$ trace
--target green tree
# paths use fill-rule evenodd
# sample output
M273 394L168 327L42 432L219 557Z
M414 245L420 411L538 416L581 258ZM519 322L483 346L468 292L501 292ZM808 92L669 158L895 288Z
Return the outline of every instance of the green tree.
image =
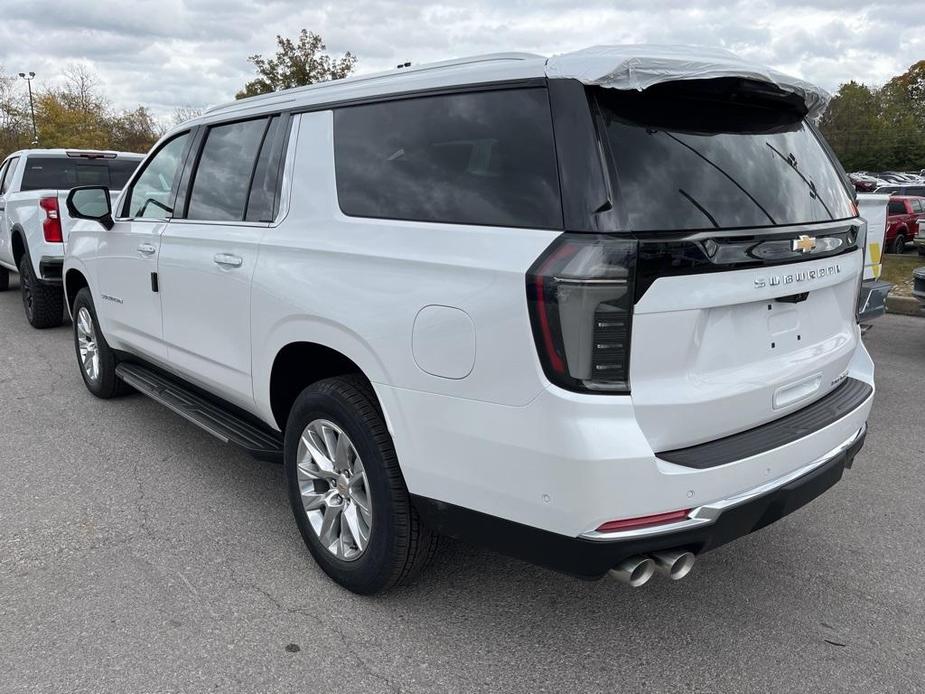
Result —
M148 151L163 134L164 130L150 113L146 107L140 106L130 111L125 111L117 115L111 116L106 119L110 133L108 149L144 153Z
M862 170L879 168L880 148L882 137L885 131L881 118L879 100L877 94L865 85L852 81L841 85L819 122L819 127L847 170Z
M247 58L255 67L258 77L246 83L243 89L235 95L239 99L289 88L346 77L355 69L357 58L348 51L340 58L333 58L326 53L326 46L321 36L302 28L296 43L277 34L278 49L274 57L267 58L260 54L253 55Z

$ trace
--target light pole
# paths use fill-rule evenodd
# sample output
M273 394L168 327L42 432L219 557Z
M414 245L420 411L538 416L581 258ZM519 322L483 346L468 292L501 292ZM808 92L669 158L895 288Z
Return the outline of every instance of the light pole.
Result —
M38 145L38 139L35 118L33 95L31 87L31 82L35 76L34 72L31 71L27 73L20 71L19 76L27 81L29 96L30 110L33 133L32 145L34 146Z

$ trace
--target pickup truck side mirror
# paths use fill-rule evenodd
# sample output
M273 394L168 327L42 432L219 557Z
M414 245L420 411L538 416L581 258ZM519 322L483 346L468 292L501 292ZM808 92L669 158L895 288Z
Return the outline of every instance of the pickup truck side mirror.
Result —
M108 188L101 186L84 186L71 189L68 194L66 204L69 215L73 218L97 221L107 230L111 230L114 225L112 214L110 195Z

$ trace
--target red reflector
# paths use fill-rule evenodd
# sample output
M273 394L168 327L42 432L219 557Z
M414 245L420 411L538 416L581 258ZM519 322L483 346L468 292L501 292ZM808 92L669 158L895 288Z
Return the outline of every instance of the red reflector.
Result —
M645 527L678 521L686 519L691 509L681 510L646 516L633 518L610 521L603 524L597 528L597 532L610 532Z
M39 202L41 209L45 211L46 218L43 221L43 233L46 242L53 243L59 243L63 242L62 230L57 197L50 196L41 198Z

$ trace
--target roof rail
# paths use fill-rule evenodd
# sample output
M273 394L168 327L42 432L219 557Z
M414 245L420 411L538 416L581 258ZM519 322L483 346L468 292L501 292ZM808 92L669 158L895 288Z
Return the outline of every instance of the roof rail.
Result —
M473 64L497 61L513 61L545 58L545 56L526 52L498 52L417 65L397 67L389 70L363 75L359 75L266 93L217 105L206 110L203 114L213 114L243 104L254 105L281 95L297 95L305 92L337 86L347 83L354 84L379 80L386 80L417 72L439 70Z

